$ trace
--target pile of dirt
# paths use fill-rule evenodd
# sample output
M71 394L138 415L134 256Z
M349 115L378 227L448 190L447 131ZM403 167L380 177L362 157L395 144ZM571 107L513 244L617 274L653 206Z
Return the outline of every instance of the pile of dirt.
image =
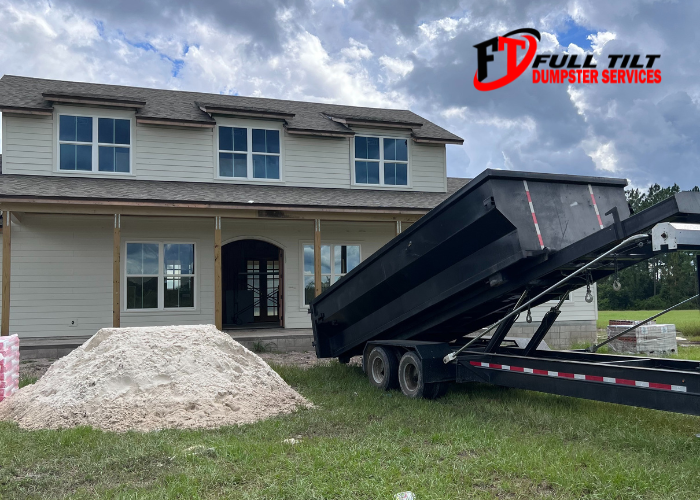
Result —
M278 414L291 412L300 406L310 406L309 402L289 386L258 356L211 325L189 326L103 329L70 354L55 362L37 383L25 387L0 404L0 420L14 420L24 429L65 428L84 425L117 432L130 430L147 431L168 428L210 428L255 422Z

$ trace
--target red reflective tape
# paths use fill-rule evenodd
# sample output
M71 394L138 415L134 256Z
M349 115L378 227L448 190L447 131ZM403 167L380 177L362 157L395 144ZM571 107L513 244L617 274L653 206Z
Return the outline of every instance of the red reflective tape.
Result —
M475 361L469 361L469 364L481 368L487 368L505 371L509 371L539 375L544 376L581 380L593 382L603 382L608 384L623 385L641 388L647 388L680 392L687 392L687 386L677 386L669 384L665 384L632 380L628 379L598 376L599 375L587 375L552 371L537 369L532 369L523 367Z
M535 224L538 224L536 216L534 212L532 212L532 217Z
M528 203L532 203L531 196L529 190L526 189L526 194L528 201Z
M595 213L596 214L600 229L604 228L597 204L595 198L592 188L593 187L589 184L588 186Z

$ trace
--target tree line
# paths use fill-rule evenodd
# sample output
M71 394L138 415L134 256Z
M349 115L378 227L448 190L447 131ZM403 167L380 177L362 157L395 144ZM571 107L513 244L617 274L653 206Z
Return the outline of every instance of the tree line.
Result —
M697 293L697 275L695 257L696 252L680 251L661 255L622 270L617 274L622 287L618 292L613 289L614 275L598 282L598 304L600 310L658 310L667 308ZM677 184L663 188L655 183L645 192L638 189L626 190L627 199L633 212L636 213L660 202L681 191ZM680 308L694 309L699 305L695 301L691 301ZM691 191L700 191L700 187L696 186Z

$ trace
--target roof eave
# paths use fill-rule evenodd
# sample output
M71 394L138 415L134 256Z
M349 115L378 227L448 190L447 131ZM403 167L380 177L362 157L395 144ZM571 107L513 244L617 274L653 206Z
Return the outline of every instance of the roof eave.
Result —
M81 95L77 94L73 95L69 94L55 93L48 92L41 95L47 101L65 104L75 104L114 107L138 109L145 107L147 102L115 97L105 97Z
M155 125L179 127L198 128L214 128L217 122L213 121L184 120L178 119L165 118L149 117L141 117L137 116L136 119L137 124L150 125Z
M437 138L431 138L419 137L413 136L412 138L414 142L418 143L431 144L448 144L463 145L464 140L460 138L453 139Z
M293 128L291 127L285 127L286 132L290 134L297 135L319 136L326 137L334 137L343 138L352 137L356 134L351 131L346 132L342 131L331 131L308 129Z
M259 110L215 105L211 105L198 103L199 108L204 112L210 114L214 114L234 116L271 119L282 120L286 120L294 117L295 113L287 113L276 111Z
M53 114L53 108L22 107L12 106L0 106L0 112L3 113L13 114L34 115L49 116Z

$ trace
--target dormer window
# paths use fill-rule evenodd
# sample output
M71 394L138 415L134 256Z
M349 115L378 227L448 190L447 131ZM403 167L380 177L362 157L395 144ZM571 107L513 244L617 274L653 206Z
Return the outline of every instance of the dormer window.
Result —
M60 115L59 120L59 149L60 161L59 168L62 170L71 170L92 171L92 165L93 120L92 117Z
M128 173L130 163L129 159L130 153L130 120L123 119L99 118L98 125L99 170L107 172L119 172Z
M276 180L280 179L280 130L219 126L219 177L224 178L253 179L267 179Z
M408 186L408 139L402 138L355 136L354 141L355 158L354 163L354 184L364 185Z
M61 114L58 118L59 158L58 167L59 171L73 171L131 173L131 120L114 118L72 115L65 115Z

